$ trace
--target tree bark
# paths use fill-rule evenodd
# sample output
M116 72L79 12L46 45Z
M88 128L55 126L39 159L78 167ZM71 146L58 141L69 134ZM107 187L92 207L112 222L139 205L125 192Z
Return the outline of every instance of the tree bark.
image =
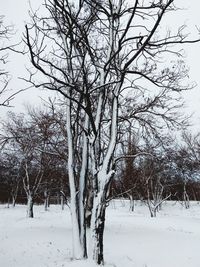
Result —
M16 199L13 195L12 200L12 207L15 207L16 203Z
M134 200L132 194L133 193L129 194L130 204L130 211L133 212L134 212Z
M73 258L76 259L82 259L86 257L87 257L87 251L86 244L81 243L81 236L86 234L80 232L80 221L79 210L77 198L77 194L75 181L74 170L73 165L74 167L74 158L73 139L71 123L71 102L68 98L67 101L67 113L66 111L67 119L67 130L68 152L68 173L69 177L70 193L70 205L72 224L72 228L73 250Z
M45 188L44 195L44 199L45 197L44 204L45 211L48 211L49 203L49 195L47 190Z
M61 200L61 209L64 210L64 196L62 195L60 196Z
M98 195L94 197L92 214L91 223L91 249L92 257L95 262L100 265L103 265L104 263L103 244L104 230L105 224L105 213L106 207L105 203L102 203L102 197L100 192Z
M27 198L27 217L29 218L33 218L34 217L33 210L33 203L34 205L33 197L30 195L28 195Z

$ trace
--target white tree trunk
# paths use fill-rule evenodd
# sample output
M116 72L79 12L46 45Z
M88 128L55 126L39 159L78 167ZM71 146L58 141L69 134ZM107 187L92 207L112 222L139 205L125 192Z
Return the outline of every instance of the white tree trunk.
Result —
M29 218L33 218L34 217L33 214L33 198L31 194L27 196L27 217Z
M77 195L75 182L74 169L73 170L74 162L74 157L73 144L72 137L71 116L70 101L71 100L67 99L67 130L68 150L68 173L69 177L70 193L70 206L72 225L72 230L73 250L73 258L76 259L80 259L84 258L84 249L81 243L80 234L79 223L79 219L77 205Z
M48 211L49 203L49 196L46 188L44 191L44 196L45 200L44 201L44 205L45 211Z
M86 135L87 134L84 134L83 139L82 162L82 164L80 173L79 192L79 216L80 234L80 238L81 244L84 249L84 257L87 257L86 244L86 229L85 206L85 194L86 182L86 178L88 163L88 139ZM87 115L86 115L84 128L87 132L89 125L89 119Z
M92 214L91 223L91 244L90 253L94 261L98 264L104 264L103 249L103 241L105 221L106 199L107 194L110 181L114 173L110 166L110 162L113 156L116 144L117 136L117 125L118 105L118 101L117 97L114 97L112 105L112 114L111 127L110 140L106 154L104 158L102 166L97 175L93 177L94 181L94 194Z
M16 199L13 195L12 197L12 207L14 208L16 204Z
M62 194L60 198L61 198L61 210L64 210L64 196Z
M134 200L132 194L133 193L129 194L130 204L130 211L132 211L133 213L134 209Z
M183 195L184 205L186 209L189 209L190 207L190 202L189 197L187 193L186 186L186 182L184 182L184 186Z

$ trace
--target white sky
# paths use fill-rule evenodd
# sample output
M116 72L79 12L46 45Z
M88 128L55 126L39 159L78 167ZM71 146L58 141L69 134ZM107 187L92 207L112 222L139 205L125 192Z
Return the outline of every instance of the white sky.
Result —
M183 46L187 55L186 62L190 69L190 77L191 81L196 81L197 87L190 92L184 93L187 109L190 113L194 112L193 120L194 126L193 128L200 130L200 72L199 68L200 56L200 43L196 44ZM13 38L13 42L20 41L24 29L24 25L28 18L29 0L0 0L0 8L1 6L0 14L5 16L4 20L6 24L14 24L17 31ZM175 0L175 4L180 7L184 7L184 10L173 13L167 23L171 27L176 27L185 23L188 27L189 31L195 32L195 25L200 26L200 18L199 14L200 6L200 1L196 0L185 1L183 0ZM15 91L26 87L28 85L16 78L25 75L25 68L29 63L26 56L12 54L9 58L9 63L6 67L11 73L13 77L11 84L11 86ZM9 110L20 112L24 112L24 104L38 105L41 102L39 97L46 98L49 96L50 92L46 92L36 89L34 89L18 94L12 102L13 108ZM42 0L30 0L32 6L35 8L43 2ZM2 118L9 109L4 108L0 108L0 115Z

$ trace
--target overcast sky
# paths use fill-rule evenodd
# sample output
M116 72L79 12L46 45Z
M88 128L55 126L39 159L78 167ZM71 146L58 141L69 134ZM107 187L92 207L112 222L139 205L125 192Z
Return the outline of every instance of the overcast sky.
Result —
M186 62L190 69L190 77L191 81L196 81L197 87L190 92L184 94L188 112L194 112L193 121L195 125L194 128L200 130L200 72L199 68L200 56L200 43L196 44L184 46L187 55ZM1 12L0 14L5 16L4 20L6 24L14 24L17 32L13 38L13 41L20 41L24 30L25 21L28 21L28 17L29 1L34 8L38 7L43 1L41 0L0 0ZM188 27L189 31L195 33L195 25L200 27L200 18L199 14L200 6L200 1L196 0L191 0L187 1L181 0L174 0L177 6L186 8L184 10L173 13L168 21L169 27L177 27L180 25L185 23ZM23 81L18 79L17 77L22 77L25 72L25 67L29 64L26 56L18 55L11 55L9 59L9 63L7 67L12 74L13 78L11 84L12 88L16 90L24 88L27 86ZM41 102L39 96L43 98L47 98L50 92L42 92L36 89L33 89L17 95L11 104L15 106L10 110L23 113L24 109L23 105L26 104L36 105ZM0 112L1 117L5 116L7 109L1 107Z

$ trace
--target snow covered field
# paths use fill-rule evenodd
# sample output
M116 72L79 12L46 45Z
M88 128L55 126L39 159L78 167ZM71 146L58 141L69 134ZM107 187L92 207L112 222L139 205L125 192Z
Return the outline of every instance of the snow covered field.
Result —
M107 211L107 218L105 234L105 267L200 267L200 204L192 203L190 210L185 210L180 204L168 203L164 204L162 211L158 214L157 218L151 218L147 208L138 202L134 213L129 212L128 203L116 201L110 205ZM67 207L63 212L59 206L51 206L49 211L45 212L43 206L35 206L35 219L30 219L25 217L26 213L26 207L17 205L15 208L8 208L4 205L0 205L0 267L94 267L94 263L88 261L71 261L71 228L70 215Z

